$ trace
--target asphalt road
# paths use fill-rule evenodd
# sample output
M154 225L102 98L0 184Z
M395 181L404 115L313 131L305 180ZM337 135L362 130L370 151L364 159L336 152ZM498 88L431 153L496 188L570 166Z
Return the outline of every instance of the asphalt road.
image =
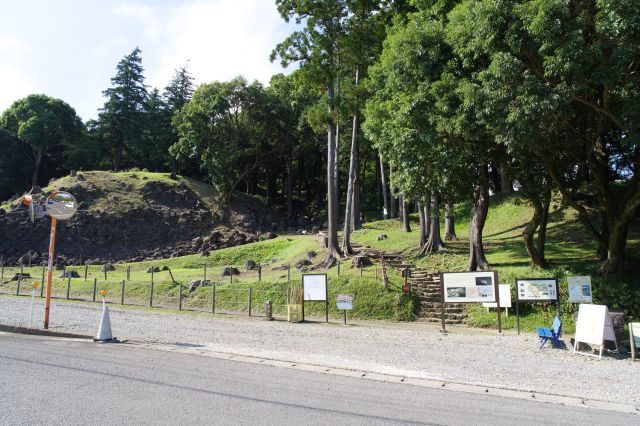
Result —
M417 387L223 360L207 357L132 347L125 344L101 345L90 342L31 336L0 334L0 425L27 424L272 424L299 425L357 424L362 425L391 424L547 424L595 424L638 425L639 415L570 407L520 400Z

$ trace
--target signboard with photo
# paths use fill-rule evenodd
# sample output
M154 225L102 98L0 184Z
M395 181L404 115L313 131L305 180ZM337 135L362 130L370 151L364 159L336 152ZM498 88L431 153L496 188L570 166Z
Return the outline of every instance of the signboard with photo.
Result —
M518 300L523 301L558 301L557 279L533 278L531 279L517 279L516 281Z
M441 273L444 292L444 299L445 303L452 303L495 302L495 284L494 280L497 279L495 271L484 271L480 272L448 273Z
M590 276L573 276L571 277L567 277L568 288L569 298L569 302L574 303L592 303L592 293L591 280Z

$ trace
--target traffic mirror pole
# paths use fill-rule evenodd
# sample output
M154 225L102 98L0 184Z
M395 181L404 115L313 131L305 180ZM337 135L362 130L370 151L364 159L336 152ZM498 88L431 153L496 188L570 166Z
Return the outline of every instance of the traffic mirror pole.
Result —
M48 258L47 286L46 291L45 309L44 322L44 329L49 329L49 323L50 305L52 289L52 275L56 235L57 219L51 216L51 223L50 240Z

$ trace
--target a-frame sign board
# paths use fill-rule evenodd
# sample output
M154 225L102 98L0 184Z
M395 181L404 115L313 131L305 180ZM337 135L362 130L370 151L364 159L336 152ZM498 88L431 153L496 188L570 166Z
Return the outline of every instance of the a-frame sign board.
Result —
M573 353L597 357L601 360L605 341L610 341L614 342L617 352L618 347L612 323L607 306L603 305L580 304L577 321L574 348ZM579 351L579 343L585 343L591 346L599 346L599 354L595 355L591 353Z

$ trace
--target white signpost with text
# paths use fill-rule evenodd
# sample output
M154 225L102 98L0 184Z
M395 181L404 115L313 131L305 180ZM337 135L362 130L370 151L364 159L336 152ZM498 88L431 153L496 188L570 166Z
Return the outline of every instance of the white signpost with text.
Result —
M344 314L344 325L348 324L347 323L347 310L353 310L353 304L354 294L336 294L336 304L338 310L343 310Z
M616 352L618 347L612 323L607 306L603 305L580 304L576 326L574 349L573 353L597 357L601 360L605 341L611 341L615 344ZM595 355L591 353L579 351L579 343L585 343L594 346L599 346L599 355Z
M498 281L498 276L496 271L482 271L478 272L440 272L441 286L441 319L442 331L446 331L445 326L445 303L480 303L495 302L496 304L498 319L498 333L502 333L501 319L500 306L501 308Z
M304 321L304 312L305 301L324 301L325 305L325 319L328 323L328 295L327 274L302 274L302 281L303 299L302 304L302 320Z

